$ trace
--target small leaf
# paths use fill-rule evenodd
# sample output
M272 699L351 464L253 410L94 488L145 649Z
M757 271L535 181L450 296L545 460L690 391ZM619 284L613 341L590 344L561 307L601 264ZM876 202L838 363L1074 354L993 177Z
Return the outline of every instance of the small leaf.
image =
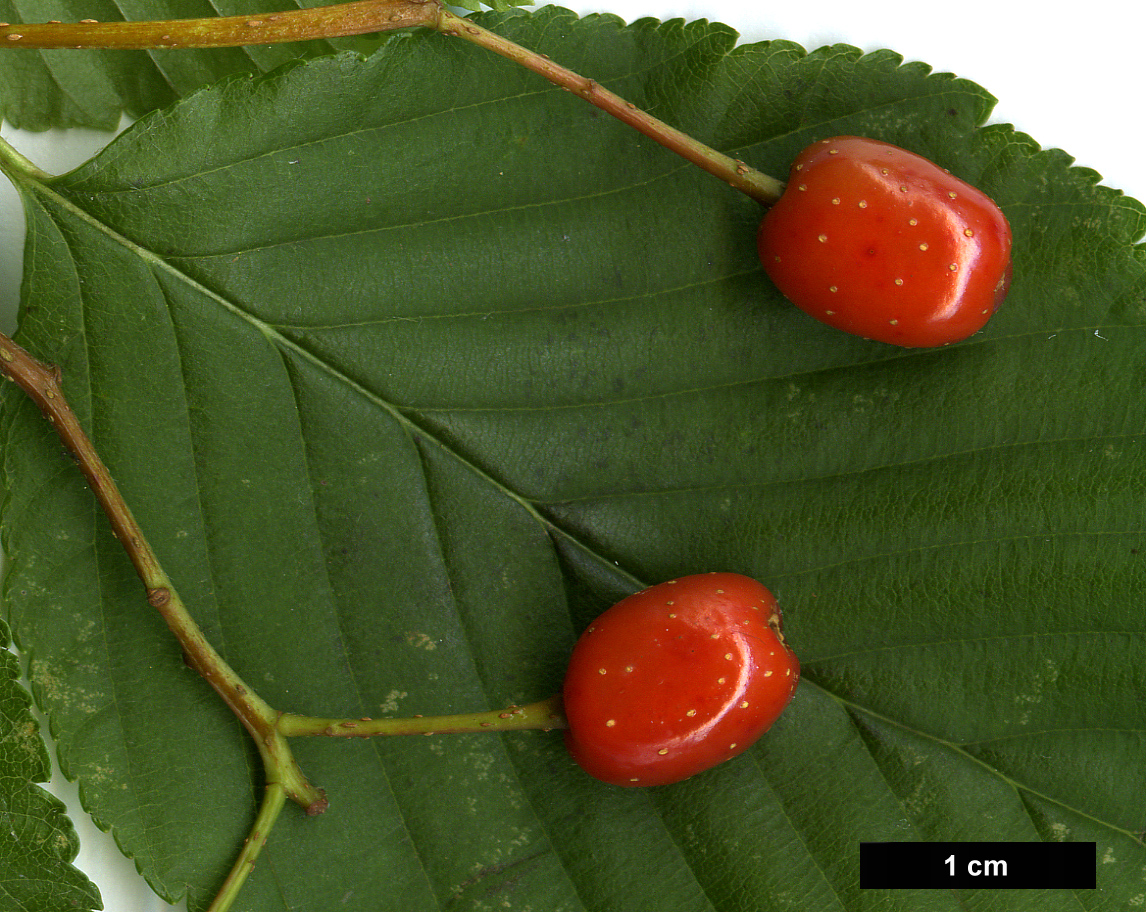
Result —
M8 626L0 619L0 907L28 912L70 912L102 908L96 887L70 863L78 851L78 840L61 802L34 784L50 778L49 760L36 723L30 711L31 698L20 685L16 656L7 649L10 642Z
M742 758L674 787L618 791L585 777L552 733L299 744L299 760L332 801L324 817L284 814L242 900L255 912L343 904L371 910L644 908L728 912L869 908L858 886L858 843L875 839L1074 839L1098 842L1103 908L1135 903L1146 858L1139 839L1146 711L1142 627L1146 412L1139 355L1146 343L1145 209L1007 127L980 128L992 105L983 89L887 54L774 42L737 48L731 30L706 23L634 23L546 11L482 15L482 23L568 65L734 156L777 175L811 139L846 132L873 135L922 152L997 198L1014 225L1017 255L1012 297L980 336L944 351L898 351L832 332L783 302L761 273L753 244L759 207L591 108L508 63L438 35L391 42L372 58L340 55L220 84L139 122L85 167L47 183L16 171L30 221L21 340L63 368L67 392L196 618L238 671L277 708L350 717L482 709L542 698L558 689L573 637L613 599L649 582L714 568L751 574L777 592L806 678L777 726ZM31 677L87 804L163 896L205 909L249 823L261 783L247 737L181 658L48 426L10 389L3 398L9 610L21 640L35 646ZM949 909L996 903L992 893L891 895L880 908ZM1007 909L1075 909L1090 897L1037 893L1008 899Z

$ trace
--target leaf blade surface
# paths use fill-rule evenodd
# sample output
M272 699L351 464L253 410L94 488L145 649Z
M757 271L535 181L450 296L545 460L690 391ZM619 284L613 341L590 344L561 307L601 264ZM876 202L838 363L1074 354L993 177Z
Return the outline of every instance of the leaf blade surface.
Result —
M621 793L584 778L552 734L299 745L303 768L330 792L333 808L321 820L283 819L252 882L252 909L308 907L345 889L353 908L433 908L698 909L868 908L854 864L862 838L1094 838L1126 863L1102 868L1103 897L1042 898L1106 909L1132 897L1141 859L1136 768L1141 730L1141 624L1128 606L1142 586L1142 402L1126 393L1140 377L1143 209L1006 128L977 129L991 105L982 89L892 57L835 47L806 55L783 42L738 49L725 27L542 13L486 21L774 174L813 137L863 131L918 149L997 196L1014 223L1019 253L1014 295L984 333L950 351L903 352L836 335L786 305L760 275L752 239L758 209L582 104L504 63L432 35L392 43L375 57L337 56L222 85L142 121L87 166L49 183L24 182L32 226L22 341L63 366L68 392L201 625L248 681L277 707L325 715L447 712L538 699L557 689L572 638L612 599L643 584L705 568L750 572L778 592L807 678L790 710L764 741L737 762L673 789ZM162 895L204 906L242 835L259 786L250 748L147 611L87 495L54 460L49 428L8 393L8 451L14 626L39 652L40 692L89 803ZM94 658L59 612L68 607L99 629L110 654ZM961 898L911 894L902 908L949 908ZM966 900L989 909L1021 908L982 892ZM120 772L98 789L97 766ZM102 670L123 668L113 689Z

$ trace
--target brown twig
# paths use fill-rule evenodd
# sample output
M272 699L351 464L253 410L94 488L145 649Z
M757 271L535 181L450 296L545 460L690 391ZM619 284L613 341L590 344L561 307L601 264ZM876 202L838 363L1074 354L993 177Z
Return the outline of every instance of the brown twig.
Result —
M217 692L249 731L263 755L269 781L280 783L288 796L312 814L323 812L327 803L324 794L307 780L297 766L284 736L276 730L277 713L248 687L207 640L181 600L108 471L63 393L59 368L41 362L5 335L0 334L0 373L12 380L28 395L52 425L63 444L71 452L143 584L148 602L160 614L182 647L187 661Z
M32 48L111 49L196 48L271 44L316 39L352 36L390 30L432 25L439 5L434 0L359 0L349 3L256 15L173 20L101 22L89 19L76 23L52 22L29 24L0 23L0 46Z

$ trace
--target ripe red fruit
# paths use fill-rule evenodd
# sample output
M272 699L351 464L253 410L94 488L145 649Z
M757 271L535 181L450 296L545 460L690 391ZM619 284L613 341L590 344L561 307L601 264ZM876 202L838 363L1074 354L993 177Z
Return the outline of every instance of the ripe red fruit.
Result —
M1006 296L1011 276L1011 229L1002 211L988 196L923 157L884 142L844 135L815 143L796 157L785 192L763 218L757 237L762 266L782 293L799 308L824 323L856 335L906 347L933 347L961 340L980 330Z
M620 786L648 786L674 783L694 775L745 751L773 724L791 698L799 677L799 663L782 638L780 613L774 597L763 585L747 577L730 573L713 573L686 577L654 586L618 602L591 624L575 645L564 683L563 696L567 720L566 745L576 761L595 778Z

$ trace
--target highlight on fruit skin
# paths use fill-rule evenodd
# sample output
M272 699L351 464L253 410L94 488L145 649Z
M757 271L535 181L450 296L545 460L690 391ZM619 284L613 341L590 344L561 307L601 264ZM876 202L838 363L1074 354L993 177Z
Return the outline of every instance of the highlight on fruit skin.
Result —
M598 780L625 787L664 785L682 781L744 752L770 728L791 700L799 679L799 663L783 637L780 611L771 592L752 578L732 573L706 573L665 582L629 596L608 609L587 628L574 647L562 691L567 722L566 745L575 761Z
M857 336L906 347L935 347L963 340L982 329L1006 297L1012 277L1012 230L1002 210L986 194L918 154L878 140L852 136L839 136L815 142L796 157L782 198L762 217L757 237L761 265L780 291L795 305L819 321Z

